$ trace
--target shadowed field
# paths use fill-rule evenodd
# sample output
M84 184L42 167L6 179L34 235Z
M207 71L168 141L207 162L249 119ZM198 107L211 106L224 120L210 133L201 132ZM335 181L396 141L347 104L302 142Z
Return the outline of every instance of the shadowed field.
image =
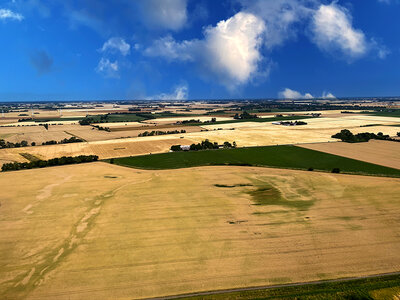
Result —
M399 246L400 179L371 177L249 167L209 167L156 171L136 170L103 163L90 164L21 171L0 174L0 254L0 293L4 299L127 299L240 287L297 282L398 271L400 267Z

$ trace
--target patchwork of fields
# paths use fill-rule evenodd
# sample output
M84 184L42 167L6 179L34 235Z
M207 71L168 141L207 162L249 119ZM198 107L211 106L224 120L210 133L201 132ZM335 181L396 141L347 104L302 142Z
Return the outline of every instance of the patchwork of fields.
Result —
M128 156L162 152L168 152L171 145L176 144L188 145L200 142L205 139L222 144L226 141L231 142L235 141L239 147L296 144L308 144L313 143L336 142L331 136L343 129L349 129L354 133L367 132L365 131L376 133L380 132L394 136L400 131L399 127L390 125L399 124L398 118L389 117L357 115L334 117L328 117L334 115L327 113L327 117L305 119L308 125L300 126L284 126L276 125L271 122L242 122L212 125L192 126L177 127L170 123L179 120L190 119L194 117L166 118L148 120L149 124L143 123L100 123L99 126L110 126L112 132L102 131L89 126L71 125L50 125L47 131L43 126L21 127L0 127L0 138L16 142L22 140L39 143L50 140L60 140L74 136L89 142L84 144L64 145L53 145L44 147L7 149L0 149L0 162L9 161L25 161L18 153L29 153L43 159L47 159L67 155L85 155L90 154L97 155L101 158L107 158ZM186 129L186 133L138 138L138 134L147 131L158 130L165 131ZM203 117L205 121L211 117Z
M307 281L391 272L400 270L399 245L400 179L360 176L248 167L211 167L158 171L134 170L104 163L90 164L21 171L1 174L0 209L0 261L0 294L6 299L22 298L31 299L81 299L140 298L238 287Z
M313 101L302 105L303 112L292 102L171 102L118 103L36 104L14 104L0 119L0 163L46 160L63 156L94 155L107 161L27 170L32 164L13 166L24 170L0 173L0 299L126 299L156 297L225 289L319 281L400 271L400 220L400 143L380 140L351 144L330 137L346 128L355 134L366 132L387 134L394 138L400 130L398 112L392 108L376 110L367 102L355 102L355 106L340 102ZM361 280L364 295L378 299L396 299L400 294L400 274L389 277L380 277L373 283ZM169 152L172 145L190 145L206 140L220 144L236 142L238 149ZM285 294L287 290L269 294L265 292L211 295L206 299L259 298ZM360 289L341 283L322 286L322 295L305 299L324 299L324 289L335 299L337 291ZM41 146L43 142L67 139L78 137L84 142ZM187 131L177 134L138 137L139 133L157 131ZM24 140L37 146L8 148ZM278 122L300 120L308 124L292 126ZM297 293L312 293L302 284ZM179 122L194 119L202 121L185 124ZM47 119L50 125L46 128L40 124ZM246 111L260 116L242 115ZM78 125L84 117L86 126ZM372 113L361 112L363 106ZM332 105L335 110L322 110ZM31 117L35 120L17 120ZM384 104L394 107L392 102Z

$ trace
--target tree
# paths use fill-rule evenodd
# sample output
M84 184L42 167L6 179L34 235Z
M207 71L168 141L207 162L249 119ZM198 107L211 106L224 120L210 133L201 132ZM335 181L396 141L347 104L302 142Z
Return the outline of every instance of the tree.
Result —
M232 144L226 141L226 143L225 141L223 145L224 149L227 149L232 148Z
M397 136L399 136L400 138L400 132L397 132Z
M181 151L181 146L179 145L175 145L171 146L170 150L175 152L176 151Z
M32 141L31 146L35 146L36 144L37 143L33 142Z
M340 169L338 168L333 168L331 172L334 173L340 173Z

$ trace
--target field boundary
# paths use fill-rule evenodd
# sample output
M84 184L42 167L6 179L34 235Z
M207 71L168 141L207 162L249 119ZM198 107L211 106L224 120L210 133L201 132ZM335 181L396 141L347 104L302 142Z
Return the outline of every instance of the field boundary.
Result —
M197 292L193 293L188 293L173 295L159 297L149 298L140 298L138 299L158 300L167 299L165 300L175 299L179 299L195 297L202 296L215 295L239 292L254 291L269 290L281 288L297 287L306 286L315 286L324 284L335 283L343 283L361 280L366 279L372 279L388 277L393 276L400 275L400 271L392 272L379 274L375 274L356 277L350 277L333 279L313 281L307 282L300 282L274 285L256 286L237 288L216 290L212 291Z

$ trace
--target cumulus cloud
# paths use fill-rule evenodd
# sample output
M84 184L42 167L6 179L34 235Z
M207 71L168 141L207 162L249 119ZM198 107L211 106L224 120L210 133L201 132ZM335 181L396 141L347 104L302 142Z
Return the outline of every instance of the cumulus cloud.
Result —
M143 52L146 55L163 57L169 60L192 61L196 62L203 73L218 79L224 85L230 89L234 89L238 85L244 84L250 80L252 76L256 74L258 70L258 64L262 59L262 55L260 49L262 42L261 34L265 31L265 24L261 19L250 13L240 12L228 19L220 21L215 27L209 26L204 31L204 39L200 40L192 40L180 42L175 41L170 35L157 41Z
M294 25L309 18L315 8L316 0L272 0L268 1L264 0L241 0L244 10L256 15L264 20L266 24L266 29L264 33L264 43L267 48L271 49L282 44L288 39L296 37L297 30Z
M42 50L38 50L30 55L30 61L32 65L36 70L39 75L45 74L51 72L53 63L53 59L46 51Z
M257 70L258 63L262 60L262 56L260 49L262 42L260 35L264 32L265 28L264 22L253 14L240 12L229 19L225 21L220 21L216 27L210 27L206 29L205 34L204 50L205 50L204 62L208 65L207 69L213 71L228 87L232 84L236 85L246 83Z
M305 93L304 95L297 91L288 88L284 88L286 89L284 90L279 93L279 97L281 98L288 99L313 99L314 97L309 93Z
M177 87L176 87L174 91L174 92L167 94L169 93L161 93L161 94L149 97L146 98L149 100L186 100L188 97L188 86L186 85L181 85Z
M111 62L110 60L105 58L101 58L95 70L99 73L106 77L111 78L119 78L119 72L118 74L119 68L118 61Z
M343 54L351 58L357 58L363 56L368 50L368 43L363 32L360 30L354 28L352 24L352 18L348 10L343 7L338 5L334 2L329 5L321 5L318 10L316 10L312 19L312 24L313 40L318 47L323 50L329 52L335 52L339 51Z
M119 37L113 37L106 41L103 46L100 50L102 52L119 52L124 56L128 55L130 53L130 49L131 47L127 42L126 44L125 40Z
M174 30L179 30L186 24L188 16L187 15L187 0L146 0L137 2L142 13L144 22L151 28L156 28Z
M0 9L0 20L7 20L7 19L11 20L15 20L20 21L24 19L24 18L21 14L17 13L14 12L8 9Z
M311 94L309 93L301 94L300 92L287 88L286 87L283 91L279 92L279 96L280 98L289 99L312 99L316 98ZM324 91L321 97L319 98L326 99L336 99L336 98L332 93Z
M322 98L327 99L336 99L336 98L332 93L328 92L323 92Z

